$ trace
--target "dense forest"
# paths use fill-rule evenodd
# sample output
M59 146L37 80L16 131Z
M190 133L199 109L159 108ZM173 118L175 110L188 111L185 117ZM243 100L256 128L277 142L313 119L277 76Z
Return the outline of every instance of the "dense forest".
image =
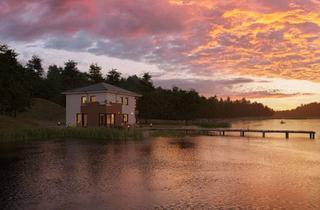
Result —
M250 117L261 117L272 116L275 111L259 103L253 103L245 99L240 100L218 99L216 96L207 98L199 95L195 90L183 90L177 87L170 89L164 89L160 87L155 87L150 74L146 73L141 76L134 75L127 77L123 77L120 72L115 69L111 69L106 75L102 75L102 68L97 64L91 64L87 72L80 72L77 66L77 62L71 60L65 61L64 66L50 65L46 71L43 67L42 61L38 56L34 56L23 66L17 59L18 54L6 45L0 45L0 113L2 114L15 116L29 107L33 98L41 98L49 100L58 104L65 105L65 97L60 93L66 90L101 82L106 82L144 95L138 101L137 107L140 118L149 119L184 120L190 120L204 118L208 119L215 118Z
M302 105L294 109L285 111L281 111L275 112L274 117L277 118L320 118L320 103L310 103L312 104Z

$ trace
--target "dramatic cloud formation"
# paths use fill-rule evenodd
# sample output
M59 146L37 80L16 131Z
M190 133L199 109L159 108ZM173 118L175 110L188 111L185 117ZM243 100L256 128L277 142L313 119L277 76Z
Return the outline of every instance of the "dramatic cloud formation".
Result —
M214 0L61 0L1 0L0 5L0 39L9 42L32 42L41 40L41 48L64 50L74 52L86 52L95 55L131 60L148 64L153 64L163 71L170 74L177 73L192 76L203 77L199 89L204 90L209 88L204 88L212 78L224 76L228 80L236 77L293 79L320 82L320 0L232 0L228 1ZM263 98L267 95L268 90L254 90L255 94L247 95L247 97ZM274 93L270 96L277 98L294 96ZM232 93L232 88L223 88L228 93ZM299 93L298 90L290 94ZM179 82L173 79L171 82Z

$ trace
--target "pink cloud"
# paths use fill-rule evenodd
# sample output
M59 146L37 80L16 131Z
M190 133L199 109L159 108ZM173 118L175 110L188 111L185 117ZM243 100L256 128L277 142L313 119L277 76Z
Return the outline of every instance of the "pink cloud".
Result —
M190 14L188 7L183 7L171 5L165 0L150 1L146 0L127 1L123 0L49 0L42 1L28 0L19 1L15 0L6 0L2 3L4 9L0 9L1 19L1 34L17 40L21 40L36 39L40 37L53 35L61 33L64 34L73 34L79 31L87 31L100 36L103 38L122 37L130 38L139 37L143 35L158 35L164 33L182 31ZM28 20L33 19L33 21Z
M94 54L133 60L156 64L166 71L188 71L192 74L210 76L216 73L284 78L320 81L320 61L319 57L320 35L320 2L316 0L283 0L279 1L241 0L222 1L218 0L137 0L133 1L123 0L2 0L0 4L0 36L1 40L22 41L44 40L44 47L77 51L86 51Z

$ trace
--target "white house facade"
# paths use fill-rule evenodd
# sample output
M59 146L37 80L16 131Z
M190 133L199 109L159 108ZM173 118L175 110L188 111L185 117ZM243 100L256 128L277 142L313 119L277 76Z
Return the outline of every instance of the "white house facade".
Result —
M66 126L89 127L112 127L117 126L132 125L136 124L136 99L142 95L105 83L96 84L63 92L66 96Z

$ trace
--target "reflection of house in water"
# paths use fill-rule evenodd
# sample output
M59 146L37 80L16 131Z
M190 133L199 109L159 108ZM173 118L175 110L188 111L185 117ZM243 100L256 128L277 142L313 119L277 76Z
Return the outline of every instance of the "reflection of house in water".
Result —
M63 92L66 96L66 126L91 127L109 127L127 125L134 125L136 122L136 98L142 95L105 83L96 84Z

